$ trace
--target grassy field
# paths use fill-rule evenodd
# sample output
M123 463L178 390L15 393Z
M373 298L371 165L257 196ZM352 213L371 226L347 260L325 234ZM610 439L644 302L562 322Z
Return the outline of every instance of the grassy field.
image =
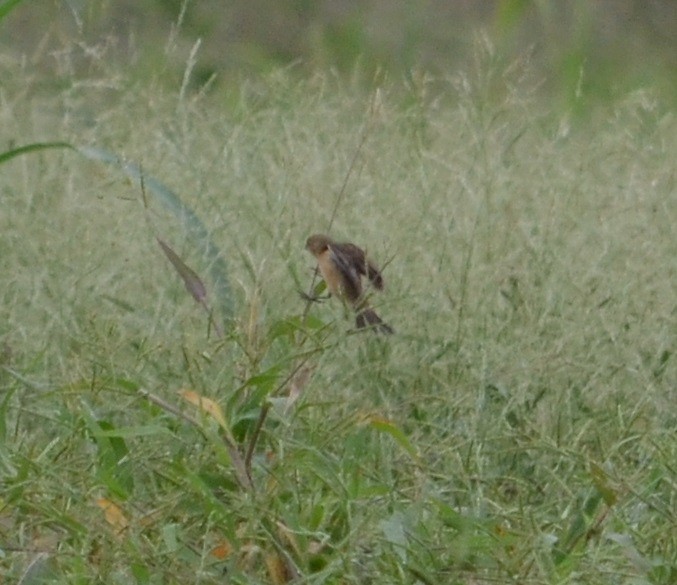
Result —
M0 118L3 158L0 164L0 567L1 583L316 583L359 584L588 583L669 584L677 578L676 297L675 115L648 91L638 91L583 118L552 111L530 93L528 77L487 68L452 80L415 78L408 86L387 82L371 94L327 74L301 81L282 71L217 96L128 79L110 70L64 87L44 88L26 66L4 63ZM339 302L307 306L298 293L311 287L314 264L302 245L310 233L327 231L365 247L385 269L386 291L372 302L398 333L389 338L353 333ZM198 295L197 273L207 289L211 320L185 289L181 274ZM17 153L14 148L48 140L72 145ZM155 239L165 241L179 257L174 268Z

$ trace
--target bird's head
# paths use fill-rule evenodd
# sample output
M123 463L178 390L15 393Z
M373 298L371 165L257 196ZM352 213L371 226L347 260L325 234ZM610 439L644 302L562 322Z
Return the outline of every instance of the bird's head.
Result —
M309 237L306 242L306 249L314 255L318 255L326 251L329 246L333 243L333 240L327 236L322 234L314 234Z

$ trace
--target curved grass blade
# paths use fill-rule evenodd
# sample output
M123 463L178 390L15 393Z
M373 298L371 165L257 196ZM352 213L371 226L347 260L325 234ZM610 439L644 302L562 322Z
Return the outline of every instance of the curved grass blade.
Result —
M122 170L127 176L138 182L140 186L147 187L160 203L177 217L193 239L202 245L202 250L209 262L208 270L212 281L222 317L225 321L231 321L233 317L233 300L229 282L227 265L218 248L212 241L204 224L191 208L184 204L180 197L155 178L147 175L136 165L125 162L114 154L96 147L76 146L66 142L56 141L50 142L34 143L11 149L0 153L0 165L18 156L42 150L67 148L75 151L88 159L115 166ZM2 8L7 5L0 4L0 18L2 15Z
M20 155L42 150L66 148L74 150L78 150L72 145L65 142L46 142L42 143L35 143L19 147L0 153L0 164L8 161L15 157ZM2 17L1 6L0 8L0 20Z
M219 250L210 238L207 228L193 210L181 201L180 197L155 178L146 174L136 165L125 162L115 155L102 149L91 147L78 147L77 151L87 158L115 166L119 168L132 179L137 181L154 194L157 200L180 220L192 238L202 246L202 250L209 262L209 272L215 291L215 297L218 301L221 314L226 321L230 321L233 317L233 306L232 295L229 283L227 265Z
M391 436L395 441L416 463L420 464L420 459L416 449L414 447L405 434L399 427L389 420L376 416L371 416L368 421L370 426L378 431L385 433Z

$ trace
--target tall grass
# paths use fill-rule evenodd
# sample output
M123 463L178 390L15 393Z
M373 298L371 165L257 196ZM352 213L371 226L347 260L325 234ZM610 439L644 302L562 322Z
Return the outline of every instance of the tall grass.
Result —
M633 93L580 126L538 104L524 85L487 64L474 75L451 80L414 79L409 86L384 85L375 97L325 75L299 83L283 71L244 85L229 96L167 96L151 85L92 86L47 96L10 87L0 109L4 139L19 145L56 140L112 150L167 186L203 224L227 263L235 317L222 337L215 336L154 239L159 236L207 287L215 257L203 251L177 216L120 173L66 150L31 151L1 164L0 267L3 277L0 323L1 570L6 582L215 583L670 583L675 579L675 370L674 115L646 92ZM312 279L313 263L302 247L308 233L326 229L350 165L354 165L331 232L364 246L385 269L386 293L372 300L398 333L390 338L352 334L339 302L312 306L306 320L300 295ZM352 163L366 126L366 140Z

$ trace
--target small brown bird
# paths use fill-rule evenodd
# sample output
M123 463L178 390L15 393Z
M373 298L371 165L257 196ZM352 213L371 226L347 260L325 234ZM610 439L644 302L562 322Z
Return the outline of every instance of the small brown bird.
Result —
M319 272L324 280L330 293L346 302L356 313L356 327L361 328L369 326L382 333L389 334L393 333L393 329L380 318L374 310L369 307L362 285L362 276L366 276L377 290L382 290L384 286L383 278L379 270L367 257L362 249L351 243L340 243L336 242L326 235L316 234L310 236L306 242L306 249L317 258Z

